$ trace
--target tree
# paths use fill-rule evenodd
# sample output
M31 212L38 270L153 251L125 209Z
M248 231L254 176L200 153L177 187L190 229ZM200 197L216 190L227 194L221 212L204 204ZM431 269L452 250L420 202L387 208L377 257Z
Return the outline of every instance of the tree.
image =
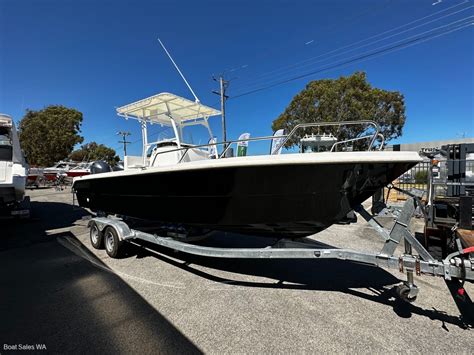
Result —
M415 177L415 183L420 184L426 184L428 180L428 170L420 170L416 172Z
M81 148L72 152L69 157L71 160L78 161L88 161L103 160L112 166L115 166L120 159L116 154L115 150L106 146L102 144L98 144L95 142L91 142L81 146Z
M33 165L44 166L49 166L68 157L75 145L82 142L83 138L79 134L83 117L82 113L76 110L59 105L52 105L38 111L28 110L19 124L19 135L20 143L28 158L29 163Z
M271 124L274 131L284 127L288 133L298 124L302 123L359 120L372 120L378 123L386 141L400 136L405 122L405 107L403 95L396 91L390 91L374 88L368 83L364 72L357 72L350 76L333 79L327 79L309 82L301 92L295 96L283 113ZM355 138L361 135L368 127L356 126L342 126L338 128L332 128L326 131L331 132L340 140ZM284 145L288 148L298 144L300 138L310 131L316 132L316 129L308 130L301 129Z

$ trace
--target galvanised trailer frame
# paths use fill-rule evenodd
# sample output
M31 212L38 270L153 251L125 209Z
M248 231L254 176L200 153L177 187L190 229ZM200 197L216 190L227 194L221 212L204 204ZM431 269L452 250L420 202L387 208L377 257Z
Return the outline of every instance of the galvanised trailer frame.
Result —
M474 248L463 249L460 243L457 243L458 251L453 253L443 260L435 260L409 230L409 223L420 201L417 196L411 195L406 201L391 231L384 228L360 205L356 210L374 229L385 242L381 251L377 253L356 251L348 249L324 248L309 241L297 241L282 239L272 246L264 248L220 248L197 245L184 241L131 229L127 223L120 219L107 217L94 217L89 222L91 243L96 249L104 246L108 255L114 258L119 257L124 248L124 243L128 241L134 242L145 241L177 251L202 256L220 258L285 259L335 259L352 261L392 269L396 269L407 274L407 280L396 288L397 295L405 301L412 302L416 300L418 289L414 282L414 275L429 275L442 277L464 297L464 309L472 308L472 302L463 287L464 281L474 281ZM394 255L395 249L404 240L404 253L398 257Z

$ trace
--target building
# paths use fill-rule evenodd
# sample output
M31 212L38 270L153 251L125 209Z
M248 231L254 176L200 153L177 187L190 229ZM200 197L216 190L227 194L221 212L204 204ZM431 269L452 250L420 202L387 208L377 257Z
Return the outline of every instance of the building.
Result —
M427 152L434 151L440 149L442 146L450 144L474 143L474 138L460 138L458 139L439 140L437 141L425 142L402 144L389 145L385 147L385 150L396 151L408 151Z

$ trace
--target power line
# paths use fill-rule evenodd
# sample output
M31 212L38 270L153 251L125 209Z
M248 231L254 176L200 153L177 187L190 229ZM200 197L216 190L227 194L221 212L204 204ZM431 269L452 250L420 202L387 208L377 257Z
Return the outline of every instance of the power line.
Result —
M234 96L229 99L233 99L248 95L287 83L296 80L323 72L341 67L350 64L371 58L379 55L383 55L389 53L421 43L462 29L474 24L471 22L467 22L449 30L447 30L440 33L419 37L401 44L393 45L389 48L379 47L379 49L374 52L369 53L354 57L343 62L337 63L333 65L307 73L306 73L290 78L253 90ZM441 26L436 29L428 31L426 32L432 32L437 29L449 26L460 21L474 18L471 16L445 26Z
M305 77L340 67L346 66L355 62L358 62L378 55L392 52L396 50L401 49L420 43L424 42L428 40L459 30L473 24L474 23L467 23L459 27L452 30L443 32L440 34L434 34L430 36L421 37L411 41L404 43L389 48L381 49L385 47L379 47L380 50L375 52L366 52L362 55L357 57L353 57L346 61L337 63L333 65L316 70L309 73L302 74L285 80L270 84L270 85L253 90L237 95L230 97L230 99L236 98L244 96L270 88ZM447 26L442 26L438 28L446 27ZM432 30L426 32L432 32ZM469 17L465 19L469 19ZM397 41L396 43L401 41Z
M367 9L353 16L349 16L341 19L345 26L346 25L356 23L358 19L364 18L366 14L375 13L378 11L387 7L394 1L392 0L387 0L386 2L377 4L376 6ZM340 24L334 23L329 26L326 27L326 30L329 29L340 27ZM339 32L340 31L336 31L335 33Z
M469 2L468 0L465 1L447 8L404 24L383 32L341 47L337 48L314 57L308 58L302 61L278 68L262 74L250 80L242 82L237 84L236 87L240 89L246 86L255 86L252 83L261 81L264 78L275 73L283 71L284 72L292 68L296 69L305 63L309 63L303 66L306 66L316 59L323 57L329 54L335 53L345 49L381 36L421 21L434 16L445 12ZM373 42L344 52L337 55L336 56L379 42L382 40L396 36L400 34L428 24L467 10L473 7L472 5L460 10L459 10L438 18L413 27L410 29L402 31L394 35L391 35Z
M335 49L324 53L314 57L308 58L302 61L278 68L263 74L249 81L243 83L244 86L249 83L259 81L264 77L281 71L285 71L290 68L297 67L304 63L309 62L322 57L328 54L334 53L344 49L352 47L357 44L362 43L374 38L380 37L381 35L389 33L425 19L439 14L469 2L470 1L466 0L463 2L455 5L445 9L409 22L378 34L369 37L341 47ZM466 10L474 6L470 6L461 10L447 15L426 23L427 24ZM236 86L238 87L242 86L242 82ZM419 25L412 28L417 28L423 25ZM386 38L394 37L394 35L391 36ZM398 34L405 32L407 31L403 31Z
M320 62L325 62L331 58L338 57L344 54L346 54L365 47L369 47L379 42L384 41L388 39L413 30L417 28L425 26L430 23L438 21L442 19L464 11L474 7L474 5L466 8L427 22L421 24L396 33L382 38L367 44L362 45L342 52L338 54L334 54L322 59L300 66L296 68L287 70L277 76L283 76L292 72L292 71L301 69ZM257 82L248 86L248 88L253 87L259 85L258 81ZM264 79L260 79L262 80L258 80L261 81Z
M376 6L371 7L352 16L348 16L340 20L344 23L345 27L346 25L356 23L359 19L364 17L368 14L377 12L380 10L384 9L390 5L395 0L386 0L385 2L377 4ZM327 34L327 31L337 27L341 28L341 25L338 23L332 23L322 28L317 32L325 31L325 34ZM240 67L240 65L232 69L224 70L224 72L230 72L242 69L250 66L246 64ZM263 59L273 56L272 52L267 52L263 57ZM335 31L331 32L332 34L340 32L342 29L338 30L340 31ZM260 56L260 61L262 58Z
M381 49L387 47L387 46L399 43L413 38L417 38L418 36L426 34L443 28L448 27L456 23L463 21L472 17L473 16L469 16L464 18L447 24L447 25L435 27L423 32L418 33L416 34L388 44L374 49L376 50ZM371 50L368 51L361 53L364 54L370 53ZM232 97L238 96L241 94L236 94ZM353 56L348 58L351 59L355 57ZM340 58L343 59L345 58ZM285 77L284 75L283 78ZM256 85L251 85L254 86Z

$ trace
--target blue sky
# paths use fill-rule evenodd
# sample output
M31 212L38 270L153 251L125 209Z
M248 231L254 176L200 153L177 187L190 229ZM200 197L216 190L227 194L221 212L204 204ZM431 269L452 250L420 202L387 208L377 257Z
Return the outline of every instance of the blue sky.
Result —
M49 104L61 104L78 109L84 114L82 133L86 141L104 143L119 150L117 130L130 130L132 142L141 138L136 122L125 121L115 115L115 107L164 91L193 98L157 42L158 36L162 39L188 79L202 102L218 108L218 97L210 92L218 87L210 77L225 70L231 82L228 93L231 97L276 82L320 69L366 52L440 27L439 31L473 20L473 2L465 0L445 0L434 5L437 0L289 1L266 0L224 1L142 1L0 0L0 111L21 119L26 108L40 109ZM227 108L228 137L235 138L246 130L254 136L271 134L271 123L308 81L350 74L358 70L366 71L371 84L384 89L401 91L405 95L407 122L399 143L474 136L473 25L451 33L386 54L326 71L249 95L229 100ZM358 45L373 44L350 51L330 52L368 38L373 38ZM220 118L215 118L212 125L217 137L221 135ZM129 147L131 153L140 153L140 142ZM400 26L422 18L426 18L405 27ZM398 27L385 35L375 36Z

